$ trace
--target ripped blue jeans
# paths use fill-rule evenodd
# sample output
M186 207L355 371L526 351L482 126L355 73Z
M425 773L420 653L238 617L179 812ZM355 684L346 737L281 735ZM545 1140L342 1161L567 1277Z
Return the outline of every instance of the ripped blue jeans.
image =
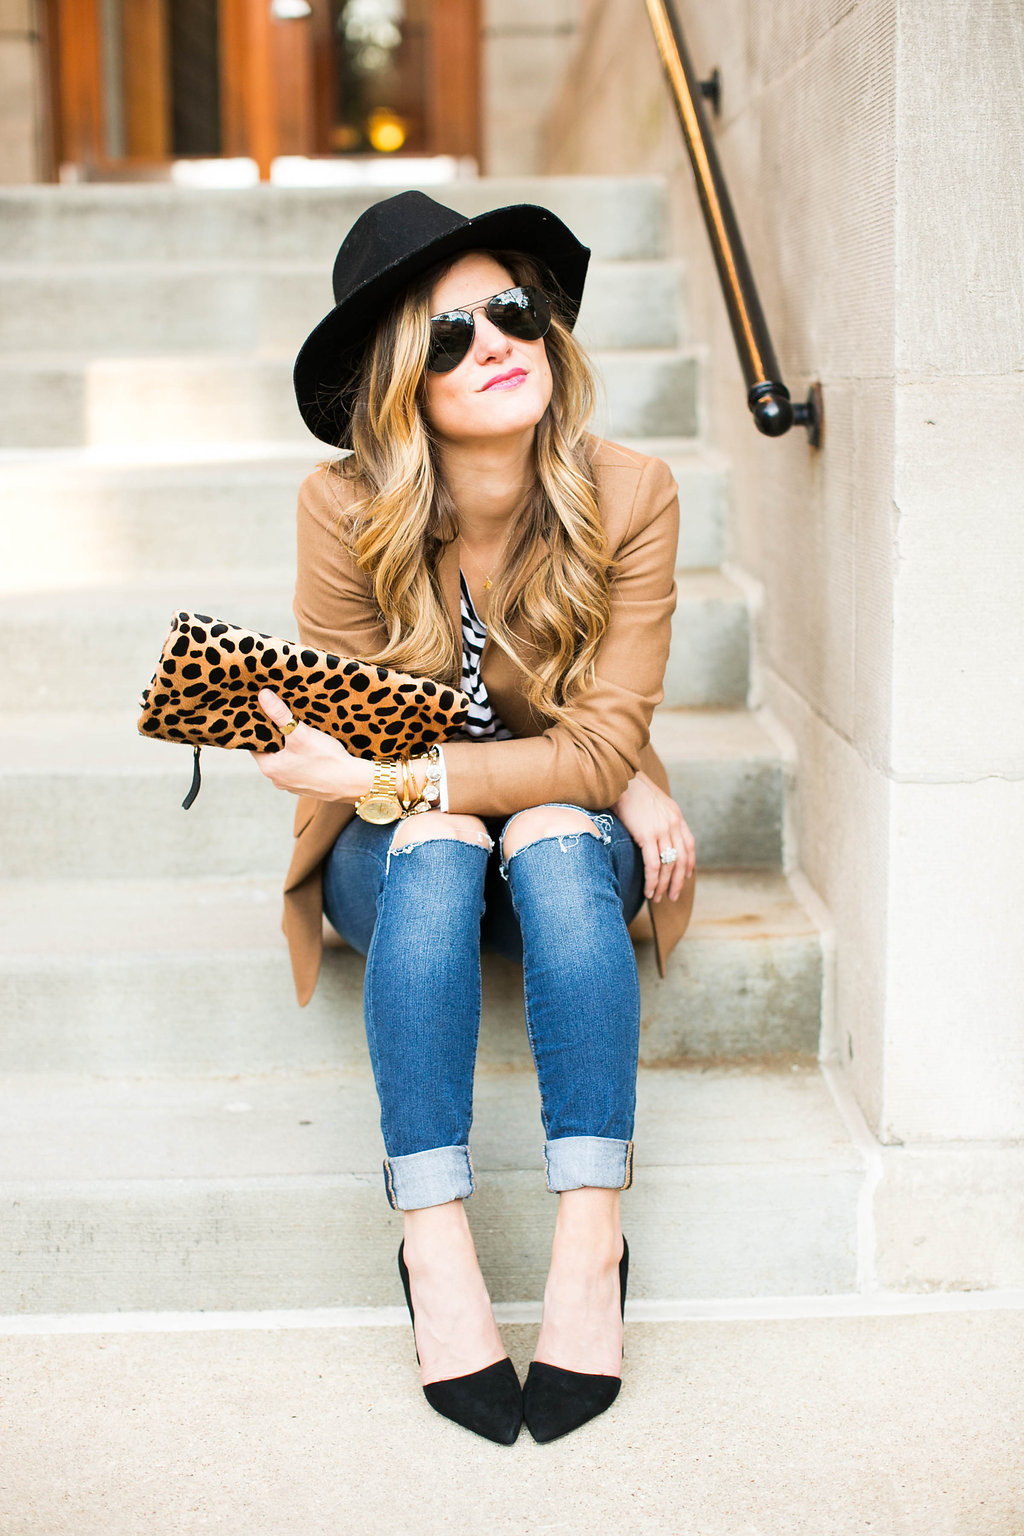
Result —
M501 853L503 833L512 820L486 819L490 846L436 837L389 852L394 826L375 826L356 818L340 834L324 866L324 907L331 925L366 958L364 1009L368 1044L381 1108L386 1193L393 1209L413 1209L467 1197L475 1186L469 1148L473 1084L481 1004L480 944L523 964L527 1027L540 1087L548 1185L555 1192L587 1186L625 1189L630 1186L640 1008L636 963L627 928L644 898L641 852L616 816L585 812L599 835L583 832L529 842L506 862Z

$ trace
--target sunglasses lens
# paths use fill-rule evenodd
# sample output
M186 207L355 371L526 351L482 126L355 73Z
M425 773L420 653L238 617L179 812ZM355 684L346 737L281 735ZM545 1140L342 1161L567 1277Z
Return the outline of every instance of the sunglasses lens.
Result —
M550 326L550 307L544 294L538 288L518 286L492 298L486 306L486 313L493 323L506 334L521 340L538 340L546 334Z
M451 371L465 358L472 341L474 328L472 316L464 312L454 312L433 317L430 323L431 339L427 362L428 370L439 373Z

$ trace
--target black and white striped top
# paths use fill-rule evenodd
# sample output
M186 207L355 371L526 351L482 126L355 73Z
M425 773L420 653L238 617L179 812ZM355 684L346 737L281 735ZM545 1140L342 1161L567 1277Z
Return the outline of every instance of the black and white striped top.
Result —
M460 572L460 606L462 637L462 669L461 686L470 698L469 714L458 736L474 739L510 739L511 733L492 708L480 673L480 661L486 637L486 627L475 612L464 574Z

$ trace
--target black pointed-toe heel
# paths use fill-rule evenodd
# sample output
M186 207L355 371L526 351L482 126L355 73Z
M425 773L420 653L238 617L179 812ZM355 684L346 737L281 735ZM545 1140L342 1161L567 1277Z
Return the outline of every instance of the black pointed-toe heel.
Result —
M438 1413L476 1434L500 1444L511 1445L517 1439L523 1420L522 1389L510 1358L505 1358L477 1372L424 1385L423 1392L428 1402ZM398 1267L415 1336L415 1316L411 1297L409 1271L404 1262L404 1240L398 1251Z
M616 1399L621 1385L621 1378L597 1374L576 1372L534 1360L530 1365L523 1391L523 1409L525 1422L534 1440L540 1443L547 1443L571 1432L608 1409ZM619 1267L621 1313L624 1317L629 1258L628 1246L623 1237L623 1252Z

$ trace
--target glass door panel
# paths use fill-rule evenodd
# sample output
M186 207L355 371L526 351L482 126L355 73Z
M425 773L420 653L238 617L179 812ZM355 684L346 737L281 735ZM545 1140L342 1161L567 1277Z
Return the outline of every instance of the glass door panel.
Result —
M362 154L406 152L422 154L430 152L429 72L431 17L430 0L332 0L333 82L330 148L333 152Z

